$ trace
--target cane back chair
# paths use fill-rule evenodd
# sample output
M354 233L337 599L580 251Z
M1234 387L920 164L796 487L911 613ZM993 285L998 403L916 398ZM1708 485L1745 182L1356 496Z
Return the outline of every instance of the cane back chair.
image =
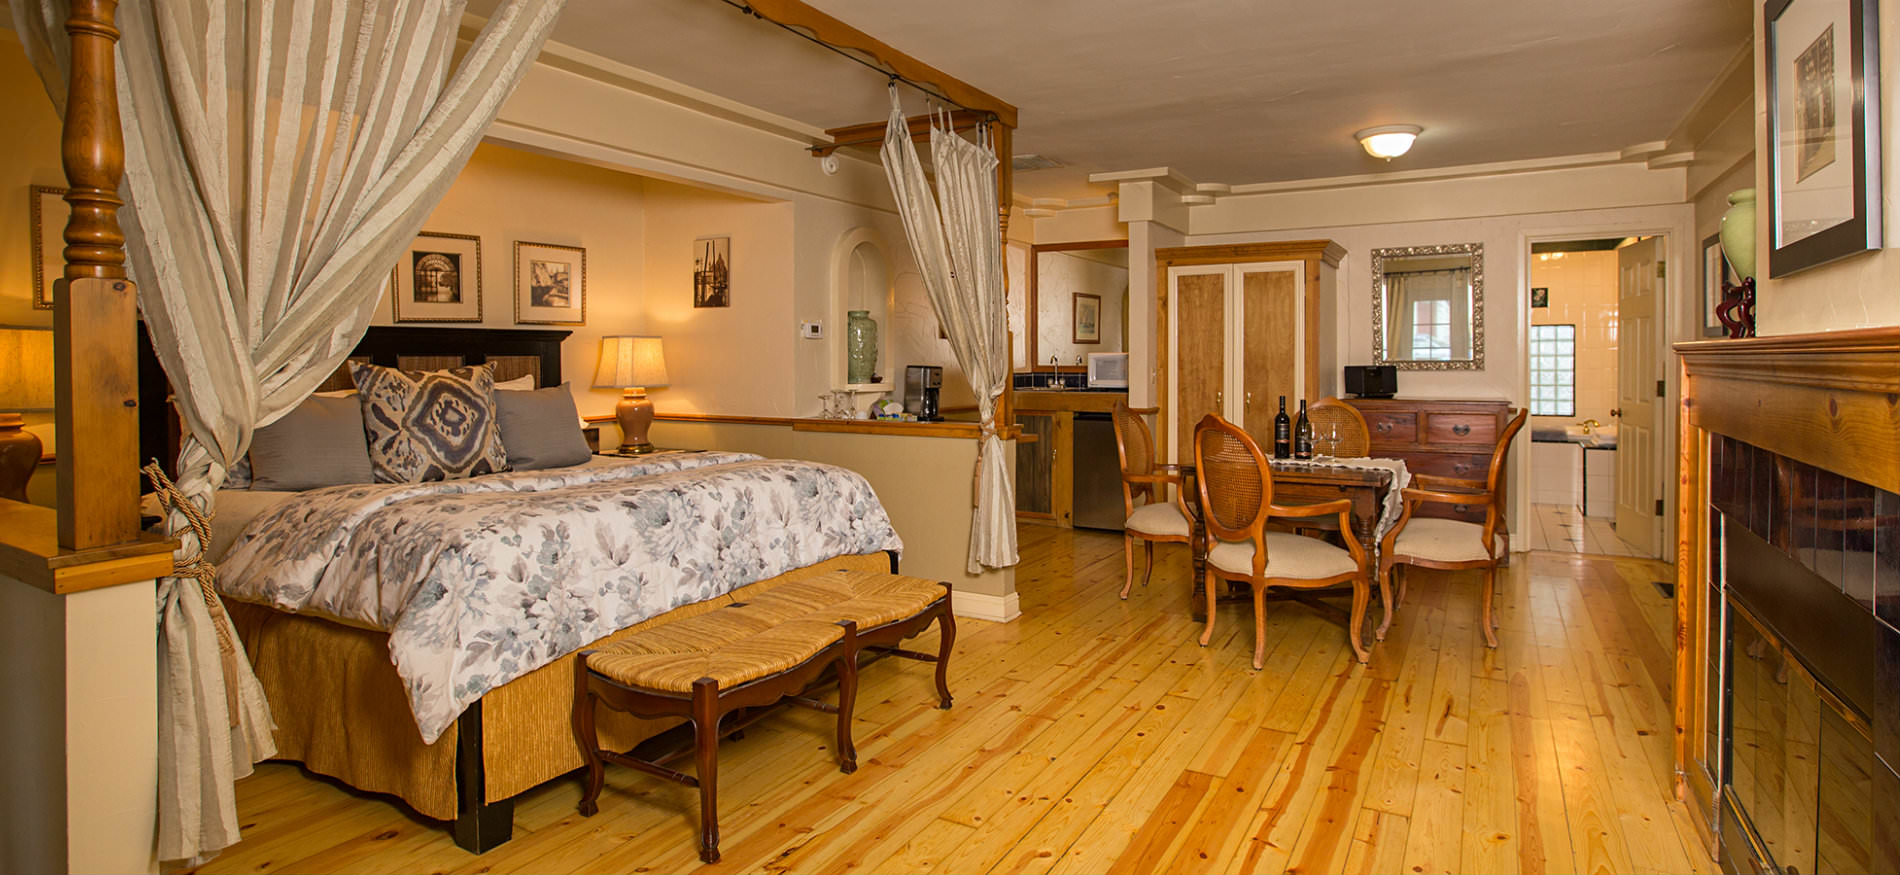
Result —
M1368 557L1352 532L1349 499L1299 506L1276 506L1272 501L1273 486L1270 466L1257 444L1246 432L1212 413L1198 422L1194 435L1196 478L1205 534L1207 623L1200 642L1204 647L1212 640L1220 580L1244 581L1252 587L1255 625L1254 669L1262 668L1264 660L1264 590L1272 585L1307 590L1351 582L1353 594L1347 629L1353 651L1362 664L1370 657L1361 636L1369 594ZM1344 549L1313 537L1265 529L1270 518L1294 520L1336 515Z
M1154 414L1155 408L1135 409L1118 402L1113 410L1124 505L1125 582L1119 597L1126 600L1133 586L1134 544L1138 539L1145 547L1144 588L1152 574L1155 543L1191 543L1192 520L1185 494L1185 473L1180 466L1156 463L1152 437L1143 416Z
M1497 567L1507 555L1508 543L1500 531L1500 515L1509 511L1498 504L1498 485L1505 474L1509 448L1527 419L1527 410L1519 410L1500 435L1484 481L1419 474L1411 479L1417 486L1403 490L1404 508L1399 520L1382 540L1379 569L1382 591L1392 591L1390 578L1396 566L1407 565L1446 570L1483 569L1481 625L1488 647L1498 647L1494 606ZM1484 523L1413 516L1421 503L1430 503L1484 507ZM1408 574L1399 574L1393 613L1403 605ZM1377 633L1382 639L1391 620L1389 613Z

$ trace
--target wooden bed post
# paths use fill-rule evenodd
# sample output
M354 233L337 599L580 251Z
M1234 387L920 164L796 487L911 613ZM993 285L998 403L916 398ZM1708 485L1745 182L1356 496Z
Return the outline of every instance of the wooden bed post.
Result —
M1003 278L1006 297L1020 292L1009 288L1007 265L1008 228L1013 196L1013 183L1012 150L1013 126L999 122L992 126L994 149L999 160L996 183L998 200L1000 246L1004 265ZM1008 435L1014 423L1013 360L1006 368L1007 378L995 412L995 424L999 434ZM1013 351L1013 338L1008 345ZM1026 269L1033 269L1033 265L1027 265ZM1012 351L1005 354L1013 357Z
M55 368L58 487L57 526L60 547L80 551L138 539L137 438L136 291L126 278L124 236L117 219L124 156L113 49L120 35L114 24L117 0L74 0L67 26L71 49L71 67L62 137L62 159L69 185L70 219L64 231L66 268L55 288Z

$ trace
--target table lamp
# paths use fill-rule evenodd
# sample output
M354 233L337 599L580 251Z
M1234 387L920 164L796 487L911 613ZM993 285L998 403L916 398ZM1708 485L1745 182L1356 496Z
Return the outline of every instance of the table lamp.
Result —
M26 502L26 486L41 458L43 446L39 437L25 430L21 411L51 411L54 406L54 368L53 331L44 328L0 326L0 412L0 435L0 498Z
M620 454L633 455L653 452L655 448L648 439L648 432L654 416L652 403L647 399L646 389L667 386L669 382L664 359L661 338L656 336L609 336L603 338L598 370L593 384L594 388L620 388L625 391L614 412L622 433Z

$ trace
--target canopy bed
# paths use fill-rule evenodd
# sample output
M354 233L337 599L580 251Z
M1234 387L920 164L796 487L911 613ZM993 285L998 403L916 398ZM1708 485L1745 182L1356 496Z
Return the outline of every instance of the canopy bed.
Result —
M170 415L180 421L165 525L178 544L174 574L159 581L159 858L203 861L239 838L231 783L260 758L288 755L364 788L397 793L426 815L457 818L458 839L477 850L507 836L507 796L580 764L566 734L572 662L538 662L504 683L477 690L465 708L418 731L413 696L390 666L388 633L358 616L290 614L252 605L226 610L213 591L211 509L262 428L295 415L349 357L379 358L384 331L363 338L390 264L418 231L546 40L563 3L503 0L465 50L458 51L459 4L445 0L392 10L304 1L264 22L241 0L189 0L161 8L99 0L44 0L14 4L14 25L65 119L64 145L72 218L66 232L67 281L56 290L60 547L74 552L145 542L134 500L138 439L170 441ZM980 115L999 149L939 143L939 163L955 160L960 190L939 216L926 186L913 189L905 223L914 243L929 237L930 290L967 372L999 371L983 403L1007 394L1001 336L1000 233L971 237L970 194L987 195L987 213L1007 221L1007 145L1016 110L795 0L773 0L745 10L874 59L880 70ZM765 581L842 566L892 568L897 547L894 533L787 568L761 566ZM416 332L396 355L450 356L491 386L492 333L467 332L470 349L441 351ZM1014 539L973 533L971 565L1014 562ZM166 383L139 374L133 330L140 309ZM506 352L527 375L558 381L558 356ZM648 624L732 598L721 591L659 616L625 616ZM1008 483L985 475L985 497L1008 519ZM917 124L894 112L885 137L907 146ZM635 740L653 727L603 725L604 740ZM923 181L913 153L892 186ZM481 489L483 499L514 500L510 489ZM1000 454L987 451L986 475L1002 470ZM261 41L269 64L246 64ZM540 723L545 711L560 715L551 734ZM128 224L118 226L122 175ZM751 460L729 459L708 469L741 468ZM301 92L303 109L274 98ZM128 251L141 286L127 280ZM311 658L334 670L310 672Z

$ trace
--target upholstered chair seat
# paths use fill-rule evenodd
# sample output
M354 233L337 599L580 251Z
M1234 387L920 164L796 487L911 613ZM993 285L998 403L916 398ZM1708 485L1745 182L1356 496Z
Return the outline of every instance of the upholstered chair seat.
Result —
M1357 573L1359 567L1348 550L1315 538L1283 532L1265 532L1263 536L1268 558L1263 576L1273 578L1317 579ZM1222 541L1208 552L1206 561L1221 571L1245 577L1252 575L1255 550L1252 541Z
M1136 540L1143 543L1145 558L1143 581L1145 586L1154 569L1154 546L1156 542L1189 544L1192 537L1192 520L1185 496L1188 471L1181 466L1157 463L1152 437L1144 417L1156 413L1154 409L1131 409L1124 403L1116 403L1112 413L1115 430L1125 514L1124 537L1125 581L1119 597L1127 600L1134 584L1134 547Z
M1162 504L1149 504L1136 507L1126 520L1125 529L1145 535L1189 537L1192 524L1174 503Z
M1252 589L1255 636L1252 665L1257 670L1264 668L1267 588L1324 589L1340 584L1351 584L1353 605L1345 618L1349 643L1361 664L1370 658L1361 633L1370 592L1369 558L1352 533L1350 500L1340 499L1317 504L1284 506L1273 503L1273 473L1257 442L1241 428L1216 415L1208 414L1196 425L1193 441L1201 527L1205 550L1204 595L1207 600L1206 624L1199 641L1203 647L1212 642L1222 580L1245 583ZM1319 519L1335 520L1343 548L1319 539L1266 528L1269 519L1310 527Z
M1376 633L1382 640L1406 591L1406 576L1401 573L1407 565L1451 571L1473 569L1482 570L1481 625L1487 646L1497 648L1496 581L1498 567L1508 556L1508 538L1499 532L1503 498L1500 487L1511 443L1525 422L1529 412L1520 409L1500 433L1484 480L1445 477L1419 473L1412 478L1413 486L1402 490L1404 509L1397 523L1385 534L1380 553L1380 578L1382 592L1393 591L1392 580L1397 575L1397 598L1389 601L1386 615ZM1414 514L1424 503L1461 509L1481 508L1486 518L1483 524ZM1490 543L1486 543L1486 531L1492 532Z
M1495 532L1493 550L1487 551L1483 544L1483 526L1477 523L1435 518L1413 518L1400 533L1393 547L1398 554L1439 562L1485 562L1505 552L1505 536Z

